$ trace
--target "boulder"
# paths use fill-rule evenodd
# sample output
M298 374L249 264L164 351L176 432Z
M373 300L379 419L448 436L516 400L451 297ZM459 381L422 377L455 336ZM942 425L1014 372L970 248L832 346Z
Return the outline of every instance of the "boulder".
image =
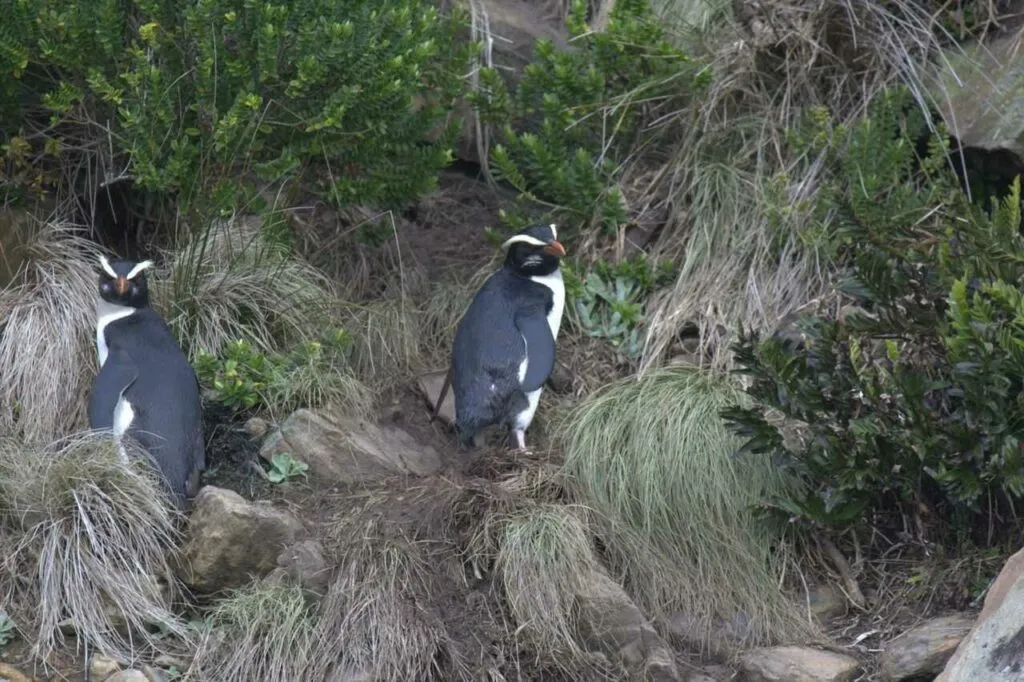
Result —
M778 646L747 651L739 656L740 679L746 682L849 682L855 679L859 673L860 666L857 660L845 655L804 646Z
M286 419L279 429L267 438L260 452L261 457L269 461L278 453L288 453L307 464L311 476L330 484L347 484L370 481L396 474L429 475L441 470L440 456L434 448L420 444L404 430L392 425L380 425L327 412L299 409Z
M604 654L621 662L632 674L631 679L643 680L649 682L676 682L681 679L675 663L673 652L621 586L602 570L593 571L591 578L581 583L587 586L587 591L577 595L578 612L580 617L580 638L589 650Z
M967 635L976 620L973 615L957 614L930 620L903 633L889 642L879 660L880 671L884 679L896 682L925 676L932 677L939 674L956 649L961 640Z
M267 502L250 503L235 492L206 485L197 494L186 531L186 541L182 550L185 567L183 581L195 591L206 594L242 586L251 579L264 577L276 567L278 558L284 548L294 543L305 532L301 523L292 513L275 508Z
M1010 557L987 593L982 610L975 625L961 643L935 682L1024 682L1024 548Z

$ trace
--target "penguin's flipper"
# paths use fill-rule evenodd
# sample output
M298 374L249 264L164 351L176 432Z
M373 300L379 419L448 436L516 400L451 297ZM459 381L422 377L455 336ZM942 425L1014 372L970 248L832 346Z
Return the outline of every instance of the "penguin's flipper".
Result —
M524 392L531 392L542 387L554 368L556 347L555 340L543 309L539 306L533 306L520 312L515 318L516 326L525 340L527 360L526 375L521 383L521 387Z
M122 394L138 378L138 368L128 353L120 349L111 349L106 361L94 380L89 398L88 409L89 424L91 429L109 429L113 427L114 410Z

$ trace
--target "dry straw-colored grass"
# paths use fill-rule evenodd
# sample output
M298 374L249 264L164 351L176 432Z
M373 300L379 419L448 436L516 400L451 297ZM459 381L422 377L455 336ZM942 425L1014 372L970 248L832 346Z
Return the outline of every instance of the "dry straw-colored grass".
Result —
M217 603L207 618L208 627L198 646L198 652L184 676L187 680L220 680L224 682L248 682L256 680L308 680L307 673L317 649L317 619L316 606L308 600L301 587L258 580Z
M15 271L12 281L0 292L0 431L36 443L47 443L70 432L84 423L86 398L92 374L96 368L94 317L97 282L96 266L99 249L85 237L83 229L64 223L39 223L28 221L4 227L19 231L13 253L4 253L9 267Z
M141 654L189 644L190 636L182 621L170 610L179 592L172 570L172 554L178 542L176 513L154 470L139 457L125 464L108 436L84 432L42 447L6 438L0 445L0 521L3 525L0 571L0 593L37 653L44 661L65 644L60 624L67 620L92 649L123 660L134 660Z
M824 106L841 122L862 115L871 96L897 83L908 87L921 104L930 103L928 65L941 54L932 10L923 3L881 0L718 2L702 0L663 0L655 4L681 45L697 58L710 64L713 74L710 90L676 113L659 112L655 127L670 128L677 141L652 175L649 158L626 170L623 182L634 209L668 216L654 249L656 256L671 258L680 266L674 287L653 304L642 366L644 372L672 354L678 330L689 322L698 325L702 347L712 367L727 367L732 360L728 347L736 322L772 330L787 315L829 292L829 256L812 235L829 227L808 222L809 216L797 215L780 230L769 218L768 205L779 200L770 189L774 177L785 172L787 205L812 195L826 171L817 158L797 158L784 139L811 107ZM629 105L630 96L610 107ZM717 333L721 325L731 333Z
M785 492L791 484L767 462L734 458L739 442L726 432L718 411L741 396L737 390L694 369L678 367L653 371L640 380L628 379L585 399L568 413L558 429L566 454L566 478L576 497L595 511L606 554L635 600L652 615L687 622L684 637L689 643L718 648L722 623L746 623L733 634L733 644L748 645L806 637L814 632L795 604L780 592L785 544L782 532L758 522L752 509L766 496Z

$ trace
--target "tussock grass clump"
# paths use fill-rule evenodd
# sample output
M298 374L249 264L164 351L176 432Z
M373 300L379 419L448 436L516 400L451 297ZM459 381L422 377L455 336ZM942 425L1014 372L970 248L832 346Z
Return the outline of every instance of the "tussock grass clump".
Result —
M475 294L483 284L501 265L497 254L489 263L473 272L469 277L463 278L451 276L439 280L432 288L423 307L423 316L421 324L422 342L432 363L447 365L450 360L449 356L457 325Z
M698 371L679 368L653 371L642 379L621 381L579 403L560 424L558 436L565 446L567 484L582 503L596 510L607 556L614 569L625 577L627 590L649 614L665 617L681 614L688 623L686 639L712 645L716 624L745 621L736 636L744 645L788 639L811 632L794 605L778 590L782 567L776 550L784 546L782 534L759 522L752 508L770 494L785 492L790 483L767 462L733 458L740 443L726 431L718 411L739 398L739 391Z
M319 271L268 235L260 217L218 221L205 230L197 231L179 250L167 256L166 277L152 277L153 305L163 314L193 360L201 349L218 355L229 342L244 338L262 353L284 350L300 343L313 340L326 328L333 326L338 297L330 281Z
M15 260L20 261L12 280L0 293L0 431L41 445L65 435L84 423L86 399L92 374L96 369L95 335L95 301L97 294L97 276L98 250L81 229L65 223L36 224L30 221L4 228L20 230L13 254L4 254L9 266Z
M450 584L457 579L452 551L441 541L399 536L388 524L357 515L343 525L339 546L343 548L335 577L323 603L320 629L323 645L320 655L322 668L317 671L317 679L349 679L373 672L376 679L397 682L407 680L472 679L460 649L434 605Z
M598 569L598 562L593 550L592 536L587 525L572 508L557 504L541 504L495 520L499 527L495 563L510 613L517 625L517 633L526 639L531 649L556 661L578 663L585 655L577 642L578 631L575 607L577 596L588 590L586 582Z
M294 680L307 679L306 672L316 648L316 607L309 602L300 586L260 581L236 591L230 596L218 602L207 618L209 627L199 644L198 650L186 675L186 679L205 680L222 680L226 682L248 682L256 680Z
M35 652L45 659L62 644L61 622L70 621L78 633L100 652L130 661L143 649L167 650L168 634L181 643L190 641L186 628L169 608L177 593L170 555L178 543L176 513L154 470L133 451L131 464L122 461L109 435L87 433L75 435L44 448L7 439L0 443L0 519L6 527L0 583L5 603L14 605L17 623L32 623ZM150 632L155 624L163 634Z

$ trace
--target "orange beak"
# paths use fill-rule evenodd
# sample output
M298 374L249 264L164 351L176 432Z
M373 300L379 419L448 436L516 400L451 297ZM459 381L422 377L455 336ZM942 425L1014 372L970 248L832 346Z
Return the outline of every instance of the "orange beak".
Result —
M118 295L123 295L128 292L129 287L129 283L126 277L122 276L116 279L114 283L114 288Z
M544 253L561 258L565 256L566 252L562 244L556 240L551 240L543 249Z

